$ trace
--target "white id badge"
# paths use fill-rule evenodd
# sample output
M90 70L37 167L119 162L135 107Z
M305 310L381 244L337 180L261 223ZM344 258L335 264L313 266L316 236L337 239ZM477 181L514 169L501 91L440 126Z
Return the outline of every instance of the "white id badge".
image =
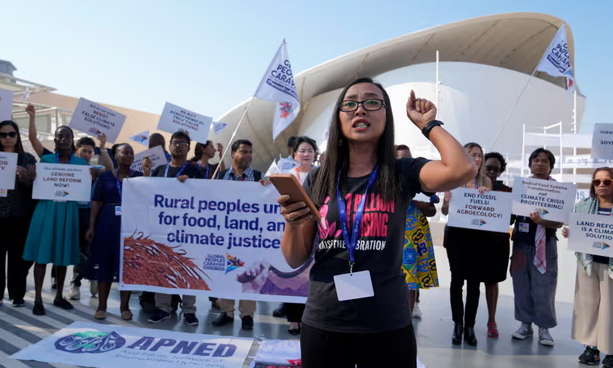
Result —
M521 222L523 223L519 223L519 232L526 233L528 233L530 229L529 224L530 223L525 223Z
M374 293L372 282L369 271L361 271L357 272L344 274L334 276L334 282L337 294L338 300L342 301L373 297Z
M122 214L122 207L120 206L115 206L115 215L117 216L121 216Z
M2 189L0 189L0 197L7 197L8 193L8 190Z

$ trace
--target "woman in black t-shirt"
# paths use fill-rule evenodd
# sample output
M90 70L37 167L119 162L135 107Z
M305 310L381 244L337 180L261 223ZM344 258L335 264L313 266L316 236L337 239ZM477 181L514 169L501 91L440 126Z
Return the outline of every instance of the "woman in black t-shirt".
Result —
M435 121L436 108L430 101L415 98L413 91L407 103L408 117L438 149L442 158L439 162L419 158L395 159L393 116L389 97L381 85L368 78L361 78L351 83L340 94L329 130L327 154L321 168L311 171L303 186L323 216L319 223L312 221L310 210L301 202L293 203L288 196L281 196L278 200L287 223L282 242L282 250L289 265L297 269L307 260L316 245L315 262L311 271L308 296L302 325L301 348L302 363L304 368L349 367L416 367L416 343L411 321L407 287L401 270L405 217L410 200L419 192L436 192L454 189L476 175L476 168L460 144Z

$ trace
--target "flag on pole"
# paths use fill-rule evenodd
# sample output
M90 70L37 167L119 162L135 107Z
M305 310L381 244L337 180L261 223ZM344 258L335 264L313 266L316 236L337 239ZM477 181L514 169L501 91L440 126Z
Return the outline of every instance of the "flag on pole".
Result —
M26 100L30 97L30 93L29 86L27 86L25 91L23 95L21 96L21 100Z
M130 140L139 143L143 145L148 146L149 132L149 130L145 131L147 132L140 133L133 136L128 139Z
M273 140L285 129L291 124L300 111L300 104L294 81L293 76L285 41L284 40L266 72L254 96L266 100L276 102L273 124Z
M218 135L223 129L227 127L227 124L222 122L217 122L213 121L212 126L216 135Z
M536 70L544 72L554 77L565 77L567 82L567 89L569 94L572 94L576 88L575 80L571 62L570 54L567 41L567 36L565 22L560 28L551 42L545 53L536 68Z

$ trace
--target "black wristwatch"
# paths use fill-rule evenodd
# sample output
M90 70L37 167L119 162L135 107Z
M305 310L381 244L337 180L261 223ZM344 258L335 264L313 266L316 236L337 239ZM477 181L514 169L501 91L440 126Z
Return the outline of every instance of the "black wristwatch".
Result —
M422 134L428 139L429 139L429 135L431 130L435 127L444 125L444 123L440 121L436 120L430 120L422 129Z

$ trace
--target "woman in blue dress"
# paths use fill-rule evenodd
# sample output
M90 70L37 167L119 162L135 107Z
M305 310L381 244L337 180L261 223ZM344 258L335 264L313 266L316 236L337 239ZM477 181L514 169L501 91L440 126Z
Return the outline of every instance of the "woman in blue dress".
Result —
M101 174L95 186L91 210L90 227L86 234L86 239L91 242L89 264L88 269L89 279L98 281L99 303L94 318L101 320L106 318L107 302L112 283L118 279L120 263L121 202L123 180L134 177L143 176L142 172L135 171L130 168L134 160L134 150L129 144L120 144L115 151L115 158L119 168ZM132 314L129 308L130 291L120 291L120 307L121 315L124 320L132 320Z
M79 233L79 219L77 202L71 201L60 202L49 200L40 200L35 209L28 233L23 256L23 260L35 262L34 272L35 290L35 301L32 314L39 315L45 315L45 310L42 299L42 290L47 264L51 263L57 267L57 290L53 305L66 309L74 308L63 296L63 287L65 279L67 266L80 264ZM55 132L55 154L49 154L42 157L39 162L78 165L87 165L86 160L74 156L74 133L68 126L59 126Z

